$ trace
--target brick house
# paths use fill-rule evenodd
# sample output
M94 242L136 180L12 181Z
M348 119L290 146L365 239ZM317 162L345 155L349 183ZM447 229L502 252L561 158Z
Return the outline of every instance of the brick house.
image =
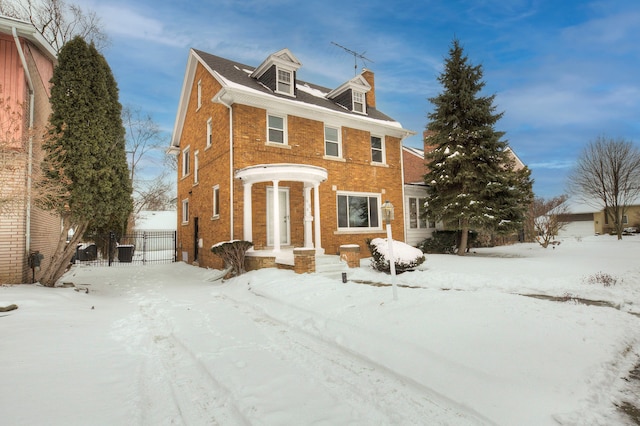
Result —
M269 56L256 68L193 49L189 53L170 150L178 157L178 257L183 261L213 268L221 267L221 260L210 252L210 247L218 242L239 239L253 241L252 258L270 252L276 259L298 247L316 254L338 254L342 245L357 245L368 256L365 239L386 236L379 208L387 199L397 207L392 227L395 239L404 240L402 140L413 133L376 108L374 73L366 70L333 90L299 80L296 75L302 65L289 49L283 49Z
M50 82L56 62L56 52L30 23L0 16L0 95L6 108L21 115L17 128L8 129L11 120L6 109L0 110L0 120L2 131L0 146L2 165L0 169L0 283L22 283L31 282L33 272L28 263L29 255L36 251L43 255L42 270L46 266L56 246L60 228L60 218L37 208L33 202L32 170L38 166L42 158L41 136L51 112L50 99ZM39 278L36 270L35 281Z

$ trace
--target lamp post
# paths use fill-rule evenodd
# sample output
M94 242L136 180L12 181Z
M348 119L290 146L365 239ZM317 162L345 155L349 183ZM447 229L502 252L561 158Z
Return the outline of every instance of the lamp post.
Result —
M395 259L393 251L393 243L391 227L390 221L394 219L394 206L387 200L381 205L382 215L384 220L386 224L386 228L388 245L388 253L390 268L393 292L393 300L397 300L396 276L395 263Z

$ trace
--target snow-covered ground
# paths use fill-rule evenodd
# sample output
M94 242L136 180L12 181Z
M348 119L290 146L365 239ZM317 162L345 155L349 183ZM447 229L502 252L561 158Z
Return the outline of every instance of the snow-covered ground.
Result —
M217 272L180 264L121 267L74 266L61 281L74 283L76 287L50 289L36 285L0 286L0 307L15 303L20 309L0 314L0 423L10 425L239 425L387 425L391 424L450 425L602 425L631 424L615 406L640 400L638 382L625 380L640 358L640 238L639 234L620 241L604 236L565 241L554 249L528 244L477 250L468 256L429 255L419 270L397 276L398 300L394 302L390 286L391 278L365 266L349 271L346 285L338 278L270 269L252 272L228 281L209 281ZM577 298L609 302L612 307L578 304ZM589 283L590 279L607 274L616 284ZM559 302L524 295L556 296L569 301Z

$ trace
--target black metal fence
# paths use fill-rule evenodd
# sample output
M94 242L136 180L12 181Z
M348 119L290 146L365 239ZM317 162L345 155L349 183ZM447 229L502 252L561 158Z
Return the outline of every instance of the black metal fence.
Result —
M118 236L114 233L95 236L92 240L78 245L71 263L89 264L99 266L120 266L154 264L175 262L177 250L176 243L176 231L137 231L132 233Z

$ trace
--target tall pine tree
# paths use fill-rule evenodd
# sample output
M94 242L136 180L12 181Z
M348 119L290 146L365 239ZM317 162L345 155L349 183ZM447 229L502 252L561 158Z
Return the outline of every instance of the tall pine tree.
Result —
M106 60L93 45L89 45L80 37L75 37L60 49L57 66L53 73L51 96L52 114L50 118L51 136L48 142L44 144L46 154L44 164L48 181L56 183L62 188L46 200L47 207L58 212L64 221L55 255L41 280L43 284L53 286L65 270L78 242L86 235L111 230L122 232L132 208L131 187L126 159L124 129L120 116L121 110L116 82ZM67 243L67 237L70 230L74 230L72 239Z
M454 40L442 74L438 78L444 89L438 96L428 99L434 106L434 110L428 114L427 139L424 145L434 148L425 154L428 172L425 176L425 182L429 188L427 213L431 218L444 222L446 226L461 231L461 238L458 248L458 255L464 255L467 248L469 230L474 229L502 233L510 232L521 227L529 204L533 198L529 168L515 170L513 160L508 153L507 143L501 140L504 133L495 130L494 126L503 114L495 112L494 95L481 97L480 92L486 84L482 80L482 68L469 63L458 40Z

